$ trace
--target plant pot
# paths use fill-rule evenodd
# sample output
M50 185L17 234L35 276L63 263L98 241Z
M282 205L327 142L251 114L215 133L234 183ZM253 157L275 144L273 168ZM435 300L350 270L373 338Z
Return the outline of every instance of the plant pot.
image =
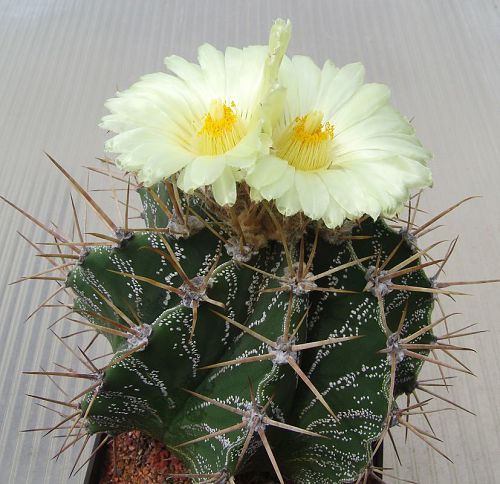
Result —
M96 452L96 450L105 438L105 434L101 434L95 438L94 444L92 450L92 456L88 463L88 464L84 480L84 484L93 484L100 483L104 473L105 467L105 463L107 455L107 450L105 445Z
M106 475L109 474L109 470L113 465L113 452L110 452L109 445L103 445L99 450L98 448L106 436L103 434L96 438L92 452L95 453L89 461L84 481L84 484L106 484L110 481L106 479ZM132 450L127 450L134 459L133 460L137 461L141 460L140 452L143 447L141 444L137 445L137 439L154 446L157 453L162 445L142 434L137 433L121 434L126 435L135 434L135 440L131 440L134 444ZM373 465L380 468L383 468L383 443L376 453L373 460ZM169 458L168 460L172 459L171 462L177 462L173 467L178 469L179 465L175 458ZM375 480L371 478L366 482L372 484L376 484ZM160 451L165 453L165 459L169 453L166 450ZM172 474L174 470L168 470L167 474ZM123 482L134 482L129 480L124 479ZM120 478L114 482L122 482ZM158 481L158 484L162 484L162 481Z

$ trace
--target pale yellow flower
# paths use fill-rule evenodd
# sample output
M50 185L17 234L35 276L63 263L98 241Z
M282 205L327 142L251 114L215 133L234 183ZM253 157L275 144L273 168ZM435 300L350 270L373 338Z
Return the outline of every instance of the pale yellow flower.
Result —
M271 30L269 46L252 46L242 49L228 47L223 54L208 43L200 47L198 53L199 64L191 63L176 55L165 58L166 67L173 74L157 73L144 76L141 80L105 103L111 114L103 118L101 126L118 134L106 142L106 150L117 154L117 165L125 171L136 173L140 182L148 186L178 173L178 186L187 193L204 186L211 186L214 198L220 205L233 204L236 199L236 182L241 176L241 169L249 170L259 157L269 152L270 143L268 113L273 111L267 106L279 89L276 83L276 76L290 37L290 23L278 19Z
M431 172L425 165L431 156L415 136L413 127L390 105L390 91L384 84L363 84L364 68L358 63L347 65L339 69L328 60L321 69L308 57L296 56L291 59L284 57L281 67L279 81L286 89L284 107L272 130L273 145L270 154L262 156L244 179L252 188L252 196L256 199L274 200L279 212L288 216L301 212L315 220L323 220L329 228L339 227L345 219L355 219L365 214L377 219L379 215L392 216L408 200L410 190L428 186L432 183Z

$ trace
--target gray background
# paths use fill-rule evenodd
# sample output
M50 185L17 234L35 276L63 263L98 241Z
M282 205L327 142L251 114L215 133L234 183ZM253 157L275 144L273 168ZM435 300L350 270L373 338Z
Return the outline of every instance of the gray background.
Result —
M83 166L101 154L105 134L95 125L104 113L103 103L118 88L125 88L145 73L161 70L164 56L175 53L194 60L198 44L209 41L218 47L265 43L269 27L275 16L290 18L294 24L290 53L305 53L321 63L328 57L339 65L359 60L366 64L368 80L386 83L392 88L394 105L413 120L420 138L435 154L432 166L436 186L425 194L422 207L437 212L468 195L482 195L446 218L446 226L426 237L428 242L460 235L459 246L445 276L450 280L500 276L500 216L498 188L500 178L499 135L500 115L498 89L500 84L499 53L500 22L497 2L490 0L424 0L282 1L50 0L0 0L0 192L47 222L70 226L69 186L43 156L43 150L49 151L83 182L86 178ZM18 229L36 241L47 239L5 204L0 207L0 297L0 483L66 483L74 454L61 457L56 464L48 458L56 452L57 440L19 433L21 428L49 425L57 417L32 404L24 393L56 394L50 381L20 376L21 370L36 369L53 361L71 364L72 360L45 328L58 316L46 309L23 325L24 317L53 287L35 282L6 287L8 281L47 267L15 233ZM500 341L498 286L472 287L473 297L462 298L452 308L465 314L457 318L456 327L478 321L487 332L468 341L479 351L464 358L478 377L459 376L448 395L477 412L478 417L452 411L432 416L434 427L446 443L440 447L456 462L453 466L413 437L399 448L404 467L397 466L392 449L386 447L386 465L395 467L394 474L424 483L496 483L500 451L500 360L498 348ZM82 472L70 482L82 482ZM436 377L435 368L426 372Z

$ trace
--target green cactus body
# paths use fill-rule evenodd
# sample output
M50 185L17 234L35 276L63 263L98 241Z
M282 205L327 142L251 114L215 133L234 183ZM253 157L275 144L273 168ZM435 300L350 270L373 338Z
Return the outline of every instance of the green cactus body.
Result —
M77 294L75 309L104 331L115 353L112 363L96 376L97 384L82 398L81 407L89 433L105 432L115 434L137 428L164 442L193 475L210 475L222 482L233 476L274 470L266 454L271 451L281 475L297 483L336 483L354 479L371 463L372 443L380 437L391 418L394 402L390 396L391 358L397 359L394 396L407 391L420 369L420 360L400 356L396 344L388 347L388 334L399 331L399 339L429 325L433 302L432 294L391 289L391 284L432 287L423 271L408 269L419 264L421 259L403 233L397 233L380 221L363 220L348 231L316 231L312 225L296 237L288 237L285 251L282 243L271 239L266 246L247 254L235 247L229 251L222 240L239 236L221 219L218 226L200 199L182 199L185 220L192 220L195 229L180 236L171 230L157 230L181 223L170 216L176 211L163 184L148 190L140 189L148 231L131 233L118 247L89 249L69 275L67 283ZM369 278L377 259L392 267L400 264L409 271L396 279L379 282ZM432 332L423 332L416 341L431 344ZM180 274L172 253L185 273Z

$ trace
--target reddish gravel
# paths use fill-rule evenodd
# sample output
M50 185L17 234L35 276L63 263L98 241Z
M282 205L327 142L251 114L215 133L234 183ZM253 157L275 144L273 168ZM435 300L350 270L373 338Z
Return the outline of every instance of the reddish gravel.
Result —
M131 484L162 484L167 482L167 478L173 474L181 474L185 471L180 461L171 456L163 444L137 431L120 434L114 439L115 451L113 453L113 443L108 444L106 454L105 473L99 484ZM180 484L187 484L191 481L181 478L176 479L169 479L167 483ZM116 463L114 458L116 454Z
M138 431L121 434L112 440L106 447L105 471L99 483L102 484L190 484L191 480L181 477L172 479L172 475L185 473L182 463L177 459L173 457L162 443ZM238 479L239 484L275 484L275 479L257 478L251 479ZM366 484L375 484L375 480L369 478ZM292 484L287 479L287 484ZM113 452L113 440L115 449Z

